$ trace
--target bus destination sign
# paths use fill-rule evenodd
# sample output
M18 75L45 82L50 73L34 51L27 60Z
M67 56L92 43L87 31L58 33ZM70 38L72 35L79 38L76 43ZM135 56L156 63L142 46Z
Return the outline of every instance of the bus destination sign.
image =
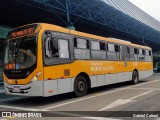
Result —
M38 24L32 24L34 25L23 26L13 30L12 31L8 33L8 38L14 38L28 35L34 33L36 29Z

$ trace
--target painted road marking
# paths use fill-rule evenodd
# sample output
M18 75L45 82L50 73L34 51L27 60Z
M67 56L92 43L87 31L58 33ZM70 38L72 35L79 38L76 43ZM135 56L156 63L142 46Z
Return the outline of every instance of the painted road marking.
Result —
M144 83L139 84L132 86L121 88L110 91L104 93L98 94L96 94L96 96L91 95L93 96L91 96L76 100L75 100L68 102L63 103L56 105L44 108L43 109L43 110L47 110L59 107L73 103L79 102L85 100L97 97L98 96L100 96L108 94L119 91L124 90L128 88L133 88L134 87L143 85L155 82L160 81L160 80L156 80L152 81Z
M102 111L116 107L126 104L132 102L134 102L134 100L126 99L127 100L121 99L119 99L106 106L99 110L97 111Z
M149 91L136 96L129 98L127 99L130 100L135 99L139 97L143 96L150 93L154 91L155 90L151 90Z
M116 107L129 103L134 101L136 100L132 100L137 98L143 96L150 93L154 91L155 90L151 90L149 91L136 96L126 99L121 99L117 100L114 102L110 104L105 107L104 107L101 109L97 111L102 111Z
M155 82L160 81L160 80L156 80L152 81L139 84L132 86L122 88L116 89L115 90L103 93L102 93L96 96L100 96L112 93L114 92L123 90L132 88L143 85Z
M48 111L46 110L36 109L28 108L20 107L12 106L4 105L0 105L0 108L5 108L14 109L28 111Z
M79 99L72 101L60 104L49 107L44 108L43 110L47 110L58 107L62 106L73 103L81 101L92 98L97 97L95 96L89 96L91 97L87 97L80 99Z
M154 88L129 88L127 89L131 89L144 90L149 90L160 91L160 89Z

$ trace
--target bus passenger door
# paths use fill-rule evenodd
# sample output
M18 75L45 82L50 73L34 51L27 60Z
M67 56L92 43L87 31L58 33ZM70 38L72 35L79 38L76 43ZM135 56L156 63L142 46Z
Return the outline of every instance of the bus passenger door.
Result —
M44 67L44 80L45 78L44 85L44 96L49 96L64 93L71 92L72 88L72 83L70 70L70 66L71 65L67 64L71 62L70 43L71 35L70 35L63 33L48 31L47 31L44 33L46 36L44 40L44 62L45 66Z

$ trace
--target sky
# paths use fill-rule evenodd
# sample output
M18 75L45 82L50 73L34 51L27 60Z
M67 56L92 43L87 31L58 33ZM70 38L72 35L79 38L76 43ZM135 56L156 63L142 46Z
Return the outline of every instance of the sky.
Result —
M159 21L160 21L160 0L128 0L137 6L150 15Z

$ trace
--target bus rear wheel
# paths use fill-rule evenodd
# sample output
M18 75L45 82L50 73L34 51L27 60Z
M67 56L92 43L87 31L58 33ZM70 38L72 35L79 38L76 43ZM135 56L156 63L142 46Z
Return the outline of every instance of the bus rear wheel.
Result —
M132 82L133 84L137 84L139 80L139 76L137 71L134 71L132 75Z
M75 93L76 97L80 97L86 95L86 94L88 90L88 84L86 78L82 76L79 76L75 79L74 84L74 95Z

